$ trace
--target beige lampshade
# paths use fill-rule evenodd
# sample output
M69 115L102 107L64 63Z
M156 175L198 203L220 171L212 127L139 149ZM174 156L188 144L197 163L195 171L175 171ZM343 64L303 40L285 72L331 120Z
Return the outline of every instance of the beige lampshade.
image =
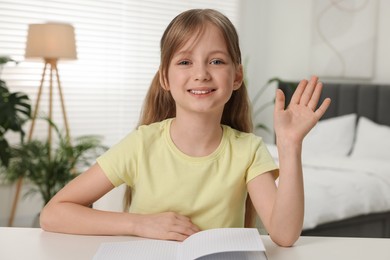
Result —
M30 24L29 26L26 47L25 57L30 58L61 59L77 59L77 54L76 49L74 28L71 24L57 23L46 23L44 24Z

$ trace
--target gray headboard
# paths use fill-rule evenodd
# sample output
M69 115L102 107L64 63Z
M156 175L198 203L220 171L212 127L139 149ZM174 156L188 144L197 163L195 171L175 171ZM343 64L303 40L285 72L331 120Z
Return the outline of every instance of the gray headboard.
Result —
M378 123L390 126L390 85L377 85L361 84L339 83L323 83L324 85L322 94L320 99L320 103L328 96L332 99L332 103L322 118L324 119L352 113L356 113L357 115L366 117ZM292 86L297 86L299 83L291 82L279 82L278 87L283 90L286 96L286 105L290 102L294 89Z

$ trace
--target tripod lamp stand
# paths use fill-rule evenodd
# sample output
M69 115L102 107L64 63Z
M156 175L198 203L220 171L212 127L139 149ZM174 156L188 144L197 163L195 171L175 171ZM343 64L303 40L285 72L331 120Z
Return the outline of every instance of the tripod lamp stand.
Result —
M70 132L65 107L62 89L61 86L57 64L59 59L64 59L73 60L77 58L74 29L72 25L61 23L47 23L43 24L30 24L29 26L26 47L25 58L41 58L44 62L44 66L33 113L30 128L28 135L28 141L31 141L34 130L36 118L39 108L44 83L47 70L49 69L49 98L48 117L50 121L52 121L53 113L53 76L55 75L59 94L63 119L67 138L70 139ZM8 226L12 226L22 185L22 177L17 181L16 190L9 220ZM48 140L49 146L51 145L52 133L52 127L49 123L48 130Z

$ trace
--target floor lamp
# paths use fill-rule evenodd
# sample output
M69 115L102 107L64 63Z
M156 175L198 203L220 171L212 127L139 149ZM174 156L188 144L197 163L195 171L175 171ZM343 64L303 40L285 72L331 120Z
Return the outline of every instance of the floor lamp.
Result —
M26 47L25 58L40 58L44 60L44 66L33 113L30 128L28 135L28 141L31 141L33 135L35 123L40 103L44 83L47 70L49 69L49 73L50 77L49 82L49 100L48 117L52 122L53 100L53 77L55 74L58 90L67 139L70 139L70 132L67 118L62 90L57 65L59 59L66 59L71 60L77 59L74 29L72 25L60 23L47 23L43 24L29 24ZM21 190L23 179L21 178L17 181L16 190L9 219L8 226L12 226L14 219ZM48 141L50 147L52 136L52 128L49 123L48 130Z

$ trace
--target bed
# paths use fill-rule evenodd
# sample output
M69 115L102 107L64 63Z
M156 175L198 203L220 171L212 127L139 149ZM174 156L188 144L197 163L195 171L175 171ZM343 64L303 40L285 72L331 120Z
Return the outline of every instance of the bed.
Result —
M305 217L302 235L321 236L366 237L390 238L390 85L384 85L324 83L324 87L321 100L328 96L332 99L332 103L328 110L316 127L309 133L303 144L302 158L304 174L305 194ZM297 86L296 82L280 82L278 87L283 90L286 96L286 104L288 104L294 90L291 86ZM269 144L269 150L277 161L277 153L275 145Z

